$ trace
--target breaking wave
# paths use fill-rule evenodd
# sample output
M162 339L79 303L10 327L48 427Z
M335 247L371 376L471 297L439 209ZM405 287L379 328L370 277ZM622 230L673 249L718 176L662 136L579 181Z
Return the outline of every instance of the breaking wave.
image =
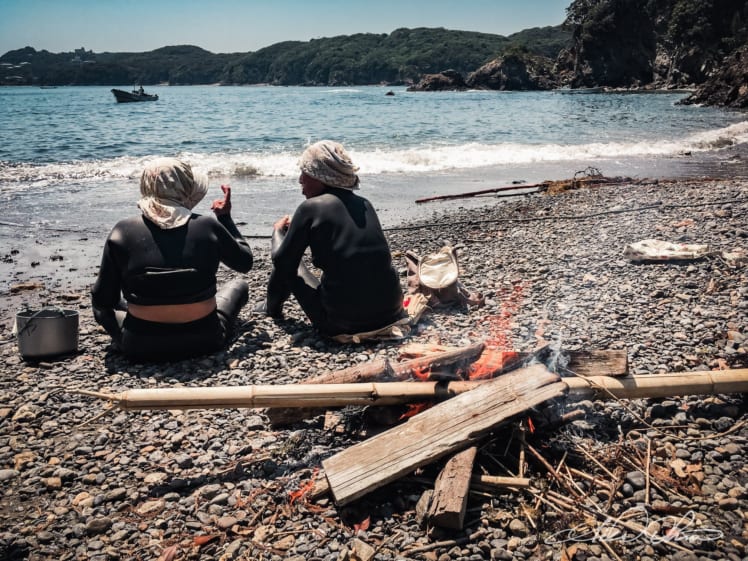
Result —
M408 148L390 146L370 147L352 145L348 147L363 176L381 174L415 174L485 167L629 157L672 157L695 152L716 152L726 148L748 143L748 120L722 128L700 132L673 139L655 139L632 142L600 142L581 144L466 143L457 145L425 145ZM0 187L28 187L110 180L137 179L144 166L154 156L141 157L117 157L112 159L43 164L13 163L0 160ZM280 150L276 152L214 153L182 152L179 156L201 171L215 177L296 177L299 153Z

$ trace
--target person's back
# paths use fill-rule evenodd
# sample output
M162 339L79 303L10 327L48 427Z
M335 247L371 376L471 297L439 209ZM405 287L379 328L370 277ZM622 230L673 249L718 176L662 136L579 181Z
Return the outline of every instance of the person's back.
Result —
M402 294L398 275L392 266L390 250L377 216L370 202L348 190L331 188L321 195L308 200L301 204L292 222L298 220L309 225L309 245L314 265L322 270L320 293L322 304L327 311L329 320L346 333L354 333L371 329L381 325L384 320L396 321L401 311Z
M285 217L275 223L271 245L271 253L274 267L268 286L266 313L279 318L285 300L292 293L314 325L326 335L353 334L381 329L403 319L402 294L398 275L392 266L389 247L374 209L368 200L355 194L359 183L356 167L340 144L332 141L320 141L306 149L300 161L302 194L307 198L297 209L292 219ZM300 263L307 247L311 250L313 264L323 271L319 280Z
M142 215L125 219L116 224L107 243L110 256L121 275L121 289L126 300L131 303L143 305L181 304L196 302L216 294L216 273L222 259L230 267L240 272L247 272L252 266L252 259L238 247L234 252L224 248L234 248L234 244L227 244L223 238L230 238L227 231L215 218L193 214L188 226L174 229L161 229Z
M344 189L329 189L326 193L302 203L302 207L309 205L314 220L311 225L310 246L313 264L323 271L320 286L320 295L330 321L338 325L343 332L352 333L372 329L387 319L396 320L400 314L402 298L399 276L392 266L392 260L389 247L374 209L368 200Z
M92 290L92 307L96 321L111 335L114 346L133 358L149 360L171 360L216 351L227 343L240 309L248 300L248 284L237 278L217 291L216 274L220 262L239 272L249 272L253 263L252 252L231 219L231 190L223 185L224 199L214 201L212 207L215 217L200 216L191 211L207 192L207 179L194 175L189 165L173 158L163 158L148 164L141 177L141 198L138 203L142 215L122 220L115 225L105 244L99 273Z

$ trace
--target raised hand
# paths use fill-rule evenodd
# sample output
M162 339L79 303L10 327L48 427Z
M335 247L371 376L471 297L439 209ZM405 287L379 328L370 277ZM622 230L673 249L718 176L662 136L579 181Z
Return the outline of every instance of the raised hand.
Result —
M211 208L216 216L230 214L231 210L231 187L227 185L221 185L221 189L224 194L224 198L214 200L211 205Z
M283 232L287 231L290 224L290 215L286 215L276 221L273 226L274 229Z

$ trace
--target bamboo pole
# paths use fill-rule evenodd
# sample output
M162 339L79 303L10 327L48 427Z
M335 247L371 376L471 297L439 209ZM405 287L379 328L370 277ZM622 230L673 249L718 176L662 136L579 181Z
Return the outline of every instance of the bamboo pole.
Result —
M748 369L734 369L730 370L689 372L617 377L599 376L562 378L570 388L570 395L575 397L603 399L618 398L634 399L639 398L657 398L687 395L700 395L742 393L748 393Z
M263 385L243 386L197 387L135 389L113 394L98 392L79 391L78 393L108 400L125 410L176 409L255 408L272 407L342 407L348 405L391 405L432 399L449 398L474 388L479 382L453 382L448 384L441 382L383 382L379 383Z
M239 408L285 407L340 407L348 405L390 405L422 401L446 399L472 389L486 381L464 381L460 382L394 382L339 384L305 384L205 387L135 389L113 394L80 390L77 393L111 401L123 410ZM638 376L614 377L601 376L561 378L569 388L569 397L581 399L593 398L600 399L623 398L628 399L667 396L748 393L748 368L719 371L709 371Z

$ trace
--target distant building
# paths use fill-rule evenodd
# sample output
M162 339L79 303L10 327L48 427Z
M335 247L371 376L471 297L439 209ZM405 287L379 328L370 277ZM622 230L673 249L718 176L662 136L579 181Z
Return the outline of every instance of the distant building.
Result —
M86 62L95 62L95 55L93 51L88 51L82 47L78 49L75 49L74 53L75 55L71 61L71 62L79 64Z

